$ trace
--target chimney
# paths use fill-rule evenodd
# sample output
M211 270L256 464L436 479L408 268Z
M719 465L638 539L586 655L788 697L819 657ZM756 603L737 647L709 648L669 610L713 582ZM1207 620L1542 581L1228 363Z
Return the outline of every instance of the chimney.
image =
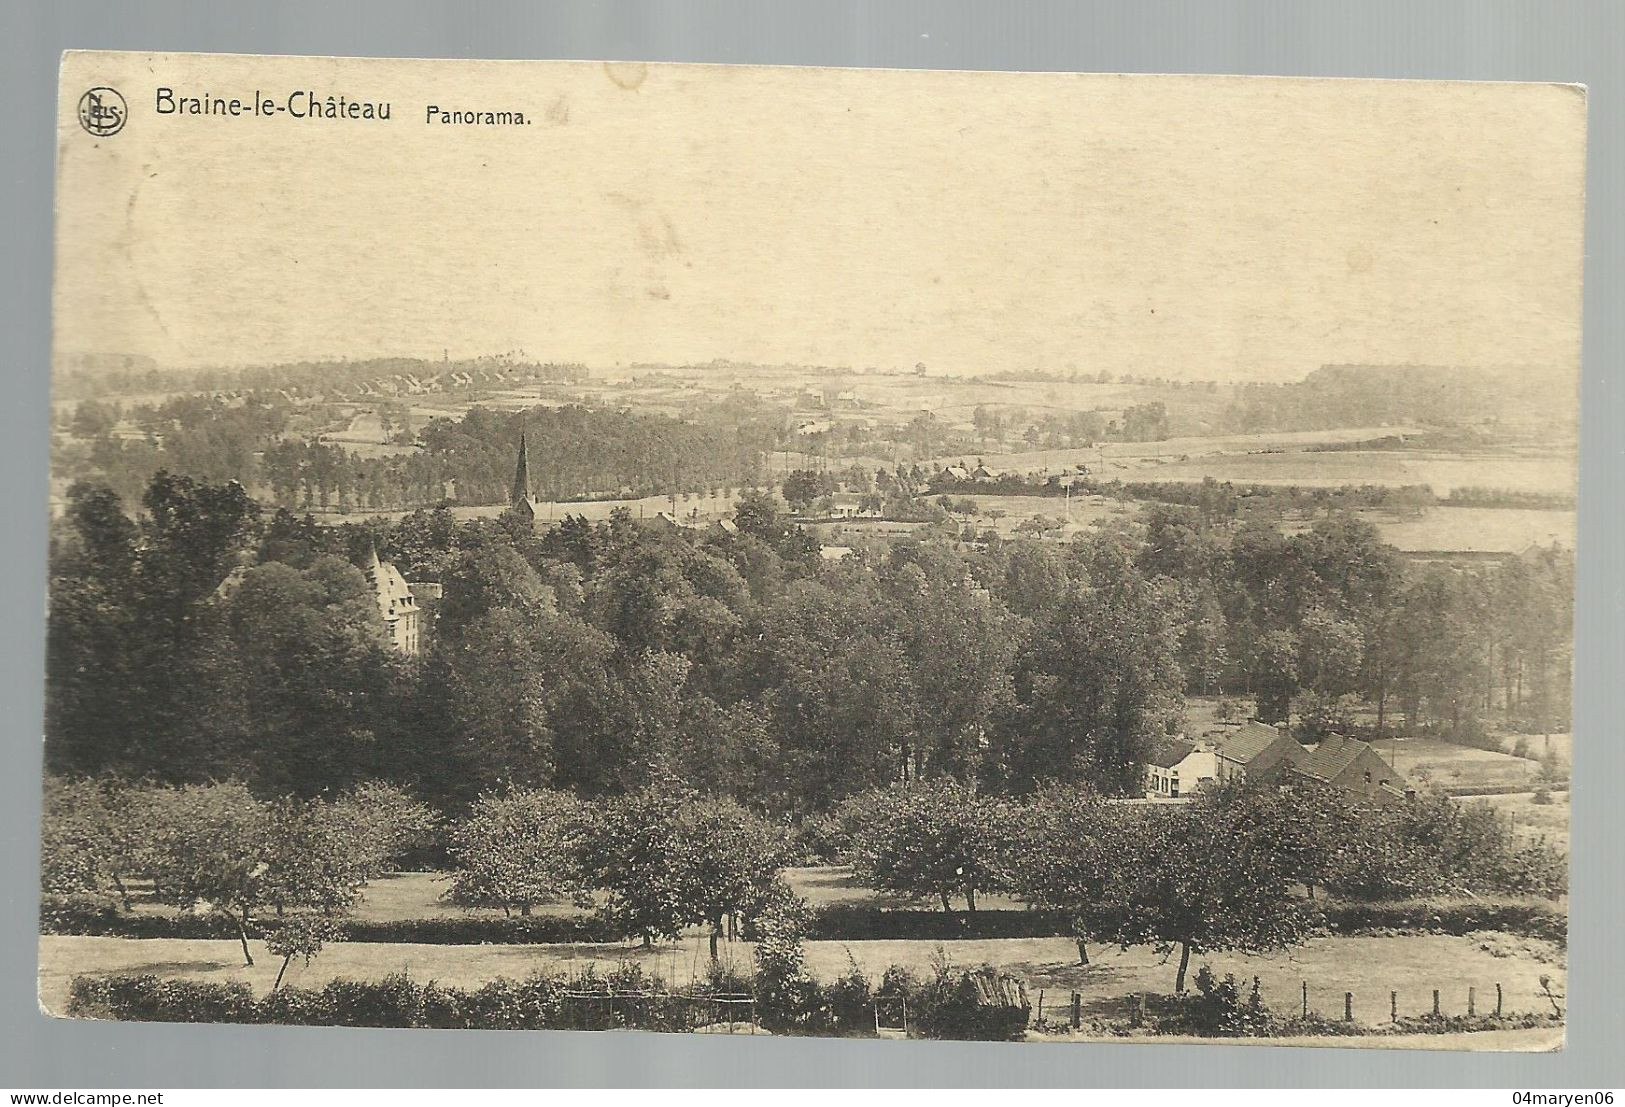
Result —
M1284 719L1276 724L1276 728L1279 735L1284 738L1291 738L1290 723Z

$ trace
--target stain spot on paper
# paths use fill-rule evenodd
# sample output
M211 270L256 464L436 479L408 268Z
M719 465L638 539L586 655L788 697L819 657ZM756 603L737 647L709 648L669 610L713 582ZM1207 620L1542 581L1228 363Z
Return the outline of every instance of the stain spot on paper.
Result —
M642 62L605 62L604 67L609 79L619 87L629 91L635 91L644 83L648 74L648 65Z

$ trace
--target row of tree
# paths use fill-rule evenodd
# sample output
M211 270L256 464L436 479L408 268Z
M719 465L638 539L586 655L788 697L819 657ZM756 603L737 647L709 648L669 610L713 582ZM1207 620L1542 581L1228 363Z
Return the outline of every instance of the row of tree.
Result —
M47 894L116 894L128 902L134 878L150 879L156 900L187 908L202 902L234 919L248 963L255 914L275 910L286 959L322 942L321 924L349 911L364 884L411 852L438 841L450 863L448 901L528 915L536 905L568 901L595 911L616 933L650 942L704 926L715 961L720 940L794 905L780 870L799 854L789 833L726 798L706 797L670 782L590 803L568 793L524 788L483 796L449 825L399 790L371 784L331 801L259 800L239 784L127 788L107 781L55 780L48 783L44 828L44 887ZM1179 950L1178 991L1192 954L1230 950L1265 951L1295 944L1316 924L1315 888L1352 899L1381 899L1437 893L1559 895L1567 888L1564 859L1546 845L1519 840L1485 807L1464 807L1440 794L1392 809L1364 805L1322 788L1227 787L1203 793L1187 806L1109 803L1087 789L1051 787L1017 802L942 780L893 786L851 799L826 829L825 848L851 863L860 883L911 899L939 898L945 912L959 895L974 914L979 892L1003 892L1067 914L1085 964L1089 942Z
M853 792L937 775L1017 794L1054 779L1111 793L1136 792L1151 749L1181 727L1188 692L1249 694L1265 719L1297 718L1308 734L1395 721L1470 737L1488 720L1550 726L1566 718L1571 565L1555 555L1472 568L1409 568L1361 521L1333 516L1290 538L1268 527L1225 528L1172 508L1065 546L1029 540L968 545L932 533L832 567L819 559L817 543L761 493L739 500L737 534L644 525L623 512L598 525L574 518L540 536L518 520L456 522L446 510L416 512L396 523L328 528L283 512L266 521L239 485L210 486L160 475L133 520L110 490L79 486L54 537L48 648L47 755L53 769L194 783L233 775L267 794L318 795L377 778L407 786L448 811L510 785L557 788L591 796L635 791L664 775L775 814L828 811ZM414 581L438 581L444 593L420 658L392 651L361 564L371 546Z

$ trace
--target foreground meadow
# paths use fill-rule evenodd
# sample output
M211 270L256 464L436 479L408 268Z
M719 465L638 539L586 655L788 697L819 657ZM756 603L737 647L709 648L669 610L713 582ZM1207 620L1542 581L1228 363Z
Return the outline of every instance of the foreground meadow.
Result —
M1193 960L1248 984L1256 976L1263 1000L1281 1015L1301 1011L1307 982L1309 1011L1340 1019L1349 992L1354 1021L1371 1026L1431 1012L1435 988L1444 1015L1465 1014L1471 988L1479 1015L1494 1012L1497 984L1507 1013L1546 1012L1566 1003L1566 959L1563 949L1540 939L1490 932L1462 936L1404 933L1316 937L1287 951L1267 955L1203 954ZM1058 937L955 940L808 941L805 945L807 972L824 983L858 972L876 983L895 966L927 977L945 962L959 968L990 964L1022 980L1036 1018L1064 1019L1072 991L1080 993L1084 1019L1126 1017L1138 994L1163 995L1173 991L1174 964L1149 947L1090 946L1090 965L1079 965L1075 942ZM317 988L336 978L375 980L400 972L416 980L474 989L498 977L519 978L538 971L571 974L594 970L601 975L630 962L675 984L706 977L711 968L706 934L692 929L679 941L645 947L636 942L482 945L332 942L308 965L296 960L287 968L286 984ZM81 974L153 975L210 982L242 981L262 995L272 989L280 962L260 941L250 942L256 964L245 966L236 940L153 939L49 935L40 938L40 1003L49 1014L64 1013L72 977ZM445 883L437 873L403 873L369 884L354 916L373 922L470 914L439 899ZM787 870L787 880L815 905L906 906L906 902L860 886L845 867L822 866ZM722 965L747 972L753 965L754 944L736 940L721 946ZM1495 1048L1548 1048L1550 1035L1498 1030ZM983 901L988 909L1017 908L1016 902L995 894ZM544 911L569 915L582 909L560 904Z

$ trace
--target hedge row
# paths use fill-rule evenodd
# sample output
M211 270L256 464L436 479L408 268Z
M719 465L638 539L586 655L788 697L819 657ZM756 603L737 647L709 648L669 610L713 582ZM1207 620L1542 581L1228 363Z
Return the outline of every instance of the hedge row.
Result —
M980 910L973 915L921 909L890 910L858 906L825 907L814 915L807 937L816 940L948 940L961 939L1067 937L1073 933L1067 913L1047 910ZM1367 903L1318 903L1327 929L1340 935L1387 929L1458 935L1489 929L1565 943L1568 918L1553 905L1527 901L1455 901L1444 903L1422 900Z
M70 1016L128 1021L461 1029L597 1030L628 1029L685 1032L704 1026L760 1020L764 1026L790 1033L872 1035L874 996L865 982L837 981L825 986L803 981L781 1011L765 1000L758 1004L721 1002L745 992L710 993L700 986L668 994L657 981L633 969L605 979L588 974L570 979L540 974L521 980L499 979L473 990L416 982L400 974L374 982L338 979L317 990L287 987L257 999L247 984L164 979L153 976L79 976L72 982L68 1010ZM1375 1026L1317 1015L1278 1018L1259 1008L1240 1021L1231 1020L1207 996L1161 997L1160 1008L1142 1027L1124 1019L1091 1019L1084 1030L1091 1035L1191 1034L1220 1037L1350 1036L1472 1032L1562 1025L1556 1014L1423 1016ZM987 1003L985 973L968 972L946 987L911 985L909 1006L914 1033L937 1038L1001 1040L1021 1037L1030 1013L1023 998L1019 1006ZM1068 1023L1045 1020L1034 1027L1045 1034L1072 1034Z
M673 990L631 965L602 978L590 972L569 978L538 973L522 980L497 979L476 990L418 983L401 974L375 982L338 979L319 989L283 988L257 999L246 984L163 979L153 976L79 976L72 982L67 1014L77 1017L149 1022L189 1022L459 1029L598 1030L633 1029L682 1032L708 1026L757 1023L772 1031L816 1035L873 1035L875 1001L866 981L845 979L822 985L805 979L755 998L754 980L732 977ZM991 970L978 970L932 984L909 979L903 985L913 1032L929 1037L1000 1040L1021 1036L1030 1014L1019 983L1002 988L987 981L1006 981ZM989 991L1017 995L1020 1003L988 1003Z
M521 980L499 979L473 991L393 975L376 982L336 979L319 989L285 987L257 999L247 984L187 981L146 975L130 977L77 977L71 984L68 1014L77 1017L156 1022L189 1022L460 1029L634 1029L685 1031L707 1023L727 1021L726 1008L697 994L627 996L629 981L589 980L537 975ZM747 1013L734 1015L737 1021L749 1021Z
M809 940L941 940L1019 938L1064 936L1072 933L1070 921L1064 912L1045 910L978 910L975 914L925 909L885 909L855 905L834 905L815 911L806 935Z
M386 921L337 919L335 940L351 942L437 944L449 945L613 943L625 938L619 930L595 915L572 916L452 917ZM80 903L77 898L42 900L40 923L41 933L139 938L232 939L239 937L235 921L221 914L184 915L126 914L104 901ZM250 926L251 937L275 931L280 921L274 916L254 919Z
M922 909L885 909L850 905L825 907L815 912L806 935L809 940L952 940L1059 937L1072 935L1067 914L1048 910L981 910L973 914ZM1378 903L1333 903L1320 905L1329 931L1350 934L1374 930L1403 930L1460 935L1489 929L1565 943L1568 919L1554 907L1536 902L1452 902L1407 901ZM626 936L596 915L571 916L453 917L394 921L338 920L336 941L464 945L495 944L599 944L623 941ZM124 914L104 903L47 902L41 905L41 933L148 938L235 939L236 924L225 916ZM275 916L255 920L251 929L263 934L277 928Z
M1408 930L1455 935L1490 930L1546 939L1561 944L1566 944L1568 921L1566 915L1552 905L1525 901L1457 901L1442 904L1419 899L1415 901L1361 903L1339 903L1323 907L1328 929L1345 934L1384 929Z

